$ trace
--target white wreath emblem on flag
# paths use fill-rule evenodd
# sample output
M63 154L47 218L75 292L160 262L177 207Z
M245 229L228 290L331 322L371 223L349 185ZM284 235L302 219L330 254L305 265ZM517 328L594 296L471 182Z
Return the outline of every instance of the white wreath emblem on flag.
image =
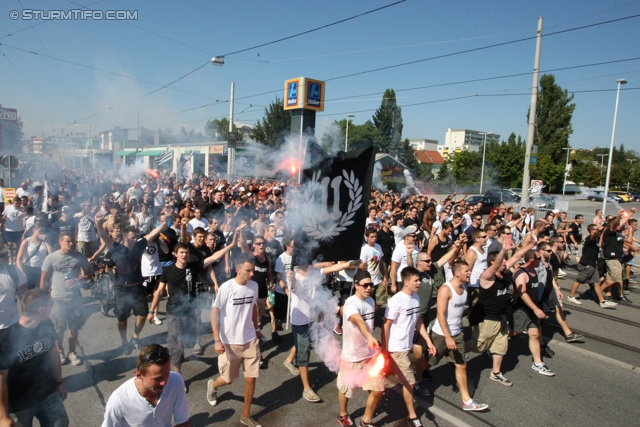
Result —
M305 225L302 229L308 236L318 240L333 239L355 222L351 219L362 205L362 191L363 187L352 171L342 170L342 176L335 177L332 181L328 176L321 179L319 171L313 173L312 178L308 183L304 195L304 205L301 210ZM342 182L349 190L349 196L350 200L346 212L340 211L340 186ZM333 211L329 213L327 204L329 184L334 191ZM318 190L322 190L321 212L318 213L315 204L315 194Z

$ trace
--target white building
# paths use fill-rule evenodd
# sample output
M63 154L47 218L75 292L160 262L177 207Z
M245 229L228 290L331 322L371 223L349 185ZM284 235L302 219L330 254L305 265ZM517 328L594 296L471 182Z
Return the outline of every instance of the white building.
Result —
M435 151L437 150L438 142L437 140L423 139L409 139L409 142L413 149L422 151L426 150Z
M468 151L477 151L481 149L485 139L485 133L486 135L486 143L493 141L499 142L500 135L492 133L478 131L466 129L456 129L448 128L445 135L445 140L444 144L437 147L438 152L446 159L455 152Z

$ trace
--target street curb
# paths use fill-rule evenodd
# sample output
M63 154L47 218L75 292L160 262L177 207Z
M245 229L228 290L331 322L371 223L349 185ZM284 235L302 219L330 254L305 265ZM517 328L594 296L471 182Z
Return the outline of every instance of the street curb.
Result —
M639 367L596 353L567 343L553 339L548 342L555 344L553 346L558 346L578 352L582 354L611 364L633 372L640 375L640 371Z

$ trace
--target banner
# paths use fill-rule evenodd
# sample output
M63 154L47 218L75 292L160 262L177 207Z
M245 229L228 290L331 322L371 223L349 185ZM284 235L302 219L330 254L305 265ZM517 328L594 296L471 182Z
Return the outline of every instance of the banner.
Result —
M191 151L191 153L181 154L177 169L177 176L178 182L183 179L185 183L188 179L191 179L192 173L191 160L195 152Z
M315 142L311 141L307 145L305 164L314 166L303 170L298 212L291 212L298 215L297 223L293 256L293 265L307 265L321 254L324 261L342 261L358 259L363 241L369 196L374 168L375 150L371 147L346 153L341 151L334 157L327 154Z
M156 166L159 166L173 159L173 153L170 147L171 146L168 146L163 153L162 153L155 158L155 162Z

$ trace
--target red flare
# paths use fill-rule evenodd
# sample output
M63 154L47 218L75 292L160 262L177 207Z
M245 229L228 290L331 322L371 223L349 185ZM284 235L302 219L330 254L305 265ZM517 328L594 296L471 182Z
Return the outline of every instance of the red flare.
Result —
M374 377L380 375L381 372L384 368L385 363L385 359L382 353L379 353L377 356L373 365L369 372L369 376Z

